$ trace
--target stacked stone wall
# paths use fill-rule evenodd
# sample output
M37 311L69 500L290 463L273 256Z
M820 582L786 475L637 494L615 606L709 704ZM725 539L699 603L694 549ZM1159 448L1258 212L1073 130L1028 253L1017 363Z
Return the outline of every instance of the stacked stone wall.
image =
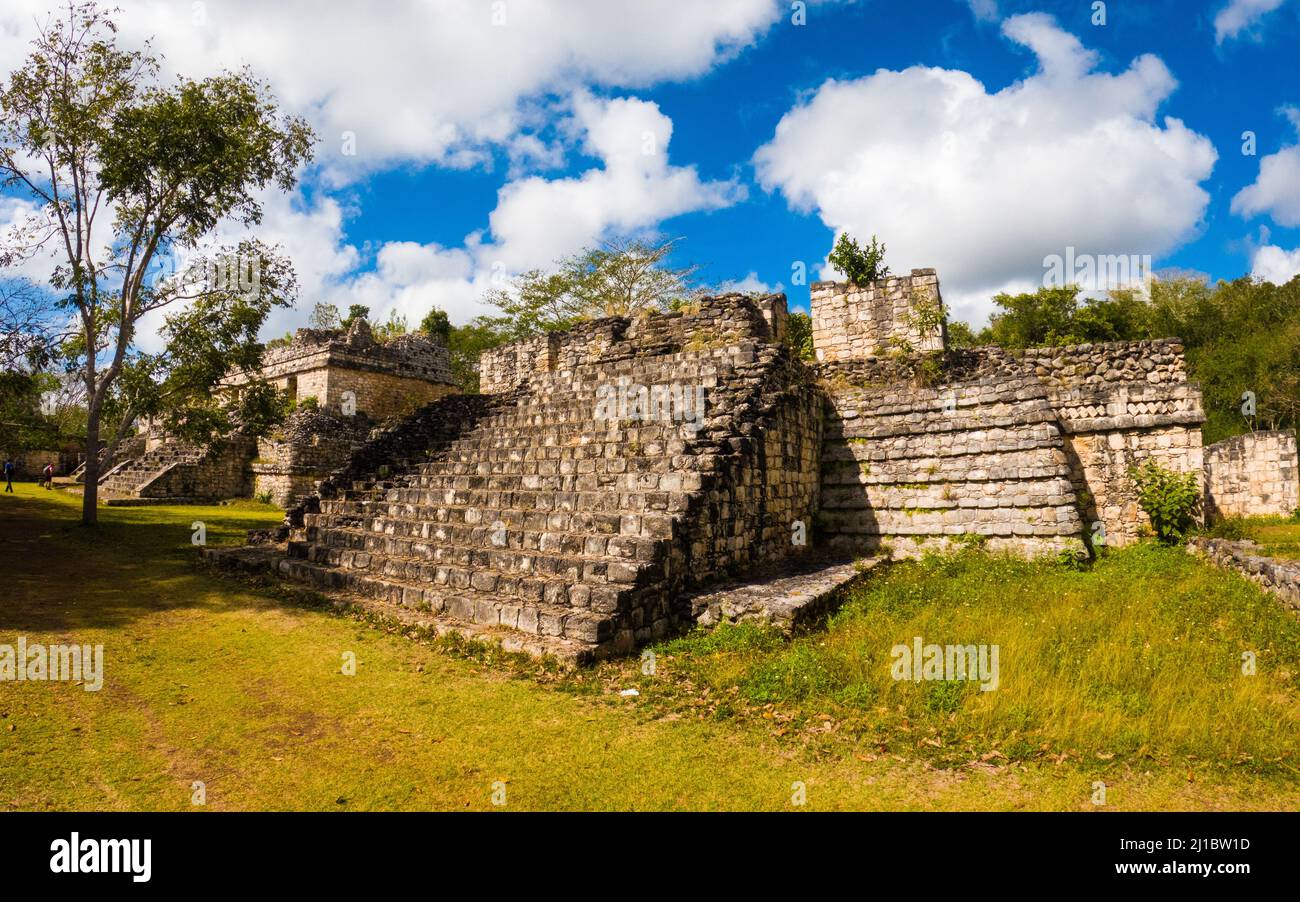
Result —
M810 306L814 344L818 362L830 362L882 356L892 351L925 352L942 350L946 343L945 325L940 321L934 329L925 332L918 318L925 310L940 311L942 307L938 278L933 269L914 269L909 276L891 277L860 286L851 283L814 282L810 290Z
M1295 432L1269 431L1239 435L1206 447L1204 454L1204 470L1207 514L1212 518L1264 516L1289 516L1300 507L1300 472L1297 467L1297 445Z
M220 499L250 496L253 485L251 461L256 453L256 442L244 436L236 435L204 453L198 460L177 462L168 467L139 489L138 494L140 498L159 499L179 498L188 499Z

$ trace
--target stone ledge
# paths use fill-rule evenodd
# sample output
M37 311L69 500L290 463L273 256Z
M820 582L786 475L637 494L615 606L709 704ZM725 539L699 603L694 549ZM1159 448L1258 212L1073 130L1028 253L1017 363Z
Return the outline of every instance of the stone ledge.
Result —
M709 587L706 591L690 596L691 614L697 625L707 627L723 622L758 622L773 625L788 633L815 620L833 607L842 590L883 561L882 557L859 562L808 565L794 572Z
M1275 596L1288 608L1300 613L1300 560L1293 560L1273 558L1255 553L1258 546L1251 540L1235 541L1202 537L1194 537L1188 541L1188 553L1200 554L1222 568L1233 570L1250 579Z

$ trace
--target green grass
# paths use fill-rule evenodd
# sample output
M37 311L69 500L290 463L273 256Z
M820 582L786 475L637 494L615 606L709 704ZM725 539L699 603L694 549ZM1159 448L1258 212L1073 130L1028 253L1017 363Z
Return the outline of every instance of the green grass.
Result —
M1234 518L1220 522L1204 533L1210 536L1231 539L1250 539L1259 545L1259 553L1268 556L1286 559L1300 559L1300 520L1295 517L1257 517L1253 518Z
M869 584L825 632L788 643L758 629L721 630L660 645L655 675L644 675L635 659L571 673L447 643L422 643L359 621L287 603L272 589L218 578L197 565L191 526L202 521L210 544L242 542L243 531L278 522L279 513L265 506L106 508L98 530L77 526L78 497L24 485L0 499L0 541L8 590L0 607L0 641L103 643L106 679L99 693L66 683L0 683L0 808L191 810L192 782L206 783L207 809L490 809L494 782L507 784L507 809L789 809L793 783L806 783L810 809L1091 809L1092 780L1107 781L1109 809L1300 809L1300 788L1280 736L1295 725L1296 684L1275 671L1295 660L1294 629L1247 583L1171 553L1140 566L1117 556L1114 573L1059 574L1001 564L899 567ZM945 641L945 623L958 634L980 625L1004 645L1003 689L980 698L947 687L913 698L876 675L877 642L919 627L928 641ZM1258 647L1261 677L1242 689L1207 654L1242 638ZM1093 761L1020 752L1007 730L1021 716L1018 736L1067 748L1092 723L1099 733L1076 751L1105 747L1116 757ZM1205 671L1223 703L1215 725L1193 712L1160 721L1184 693L1196 713L1211 697L1180 670L1192 664ZM967 731L989 731L970 740L969 751L996 747L1009 757L952 755L921 740L935 737L959 747ZM1081 682L1070 656L1088 648L1109 671ZM1078 605L1123 612L1108 595L1129 594L1129 614L1108 626ZM1106 741L1127 729L1142 732L1155 757ZM1023 683L1026 659L1054 680L1035 689ZM1164 594L1159 616L1140 614L1139 599ZM1109 660L1109 652L1125 646L1145 664ZM1031 637L1038 643L1031 659L1010 650ZM347 651L359 661L355 677L339 672ZM1015 637L993 634L1021 622ZM1062 653L1055 670L1043 654ZM640 697L618 695L635 685Z
M873 745L876 753L923 757L942 768L976 760L1076 762L1082 770L1106 770L1115 762L1225 773L1247 771L1291 781L1300 773L1300 621L1248 582L1206 565L1179 549L1149 544L1107 555L1083 573L1054 563L1030 563L973 551L898 565L871 574L826 629L786 643L757 627L740 627L695 635L665 646L666 664L676 675L708 688L743 713L779 711L786 729L815 731L824 717L840 725L839 738ZM999 646L1000 687L983 693L972 681L898 682L891 677L891 649L920 635L926 643ZM1254 652L1256 675L1242 674L1243 652Z

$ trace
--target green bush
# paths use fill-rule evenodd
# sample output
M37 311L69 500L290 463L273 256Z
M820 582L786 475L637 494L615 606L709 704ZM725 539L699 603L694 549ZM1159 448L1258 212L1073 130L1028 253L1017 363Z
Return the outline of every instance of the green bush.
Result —
M1195 472L1181 473L1163 467L1153 460L1148 460L1140 466L1129 471L1137 487L1140 507L1148 516L1159 539L1168 544L1178 543L1194 525L1200 508L1202 494L1198 476Z
M846 233L841 234L828 258L828 262L852 283L858 285L866 285L874 281L888 277L889 269L884 264L885 245L878 243L874 234L868 247L863 248Z

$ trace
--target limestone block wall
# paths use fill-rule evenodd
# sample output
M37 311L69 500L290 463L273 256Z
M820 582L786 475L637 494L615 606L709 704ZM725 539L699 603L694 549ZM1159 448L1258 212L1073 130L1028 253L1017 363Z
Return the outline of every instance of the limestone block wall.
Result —
M157 498L223 499L237 497L248 497L252 491L251 461L256 452L256 442L244 436L238 435L230 438L195 462L179 462L165 470L139 492L141 498Z
M811 286L810 301L813 337L817 360L824 362L882 356L893 348L922 352L942 350L946 344L946 327L942 324L928 334L922 334L916 316L925 307L941 307L942 303L937 275L933 269L914 269L909 276L891 277L861 287L850 283L816 282Z
M695 309L633 317L613 317L582 323L569 330L537 336L484 351L479 362L480 388L485 394L512 391L532 377L548 373L572 371L580 367L605 364L658 351L676 350L689 352L732 345L750 339L773 342L777 334L783 333L787 322L786 303L783 294L754 298L739 293L703 299Z
M1238 435L1206 447L1204 453L1204 472L1207 514L1213 518L1260 516L1290 516L1300 505L1300 473L1297 466L1297 445L1295 432L1271 431Z
M347 463L352 453L367 441L376 422L363 414L348 417L301 409L294 413L281 431L258 440L257 458L250 464L254 480L253 491L255 496L269 495L272 503L285 508L292 507L314 492L324 478Z
M339 412L348 398L355 401L355 411L379 418L404 416L419 407L457 389L451 372L449 351L442 343L421 334L403 335L386 342L376 341L365 321L358 321L350 331L299 329L291 343L265 351L257 373L232 372L224 381L233 387L260 376L290 394L291 400L300 401L313 396L324 409Z
M1250 541L1234 541L1202 537L1194 537L1188 541L1188 551L1203 555L1221 567L1239 572L1281 600L1288 607L1300 613L1300 561L1267 557L1259 554L1256 544Z
M716 454L708 441L691 465L700 472L699 489L688 507L682 550L688 553L687 584L700 585L720 577L741 575L751 568L815 552L814 529L820 493L820 464L823 436L823 396L802 365L781 348L767 344L756 349L753 363L739 366L734 376L711 390L710 423L732 433L717 444Z
M1186 382L1181 345L1173 340L1008 351L994 347L948 352L936 357L846 360L823 365L818 369L830 399L822 484L822 526L834 543L864 551L885 543L896 553L950 543L953 536L983 536L987 545L1033 554L1067 548L1086 530L1116 546L1133 542L1150 524L1138 506L1130 469L1150 457L1179 472L1202 472L1200 425L1204 418L1198 386Z
M1080 519L1063 434L1042 383L1030 377L982 372L977 365L964 371L955 364L980 364L978 360L953 361L956 379L929 386L904 377L908 362L862 362L824 365L819 371L828 392L826 438L823 453L819 530L829 545L854 554L888 551L899 558L949 548L960 542L977 542L989 548L1033 556L1083 550Z
M1204 419L1199 387L1187 381L1182 344L1174 339L1031 349L1005 353L1006 363L1032 374L1048 387L1049 400L1061 423L1082 518L1093 536L1115 546L1129 545L1150 528L1149 518L1140 509L1131 470L1148 459L1179 472L1202 473L1201 425Z

